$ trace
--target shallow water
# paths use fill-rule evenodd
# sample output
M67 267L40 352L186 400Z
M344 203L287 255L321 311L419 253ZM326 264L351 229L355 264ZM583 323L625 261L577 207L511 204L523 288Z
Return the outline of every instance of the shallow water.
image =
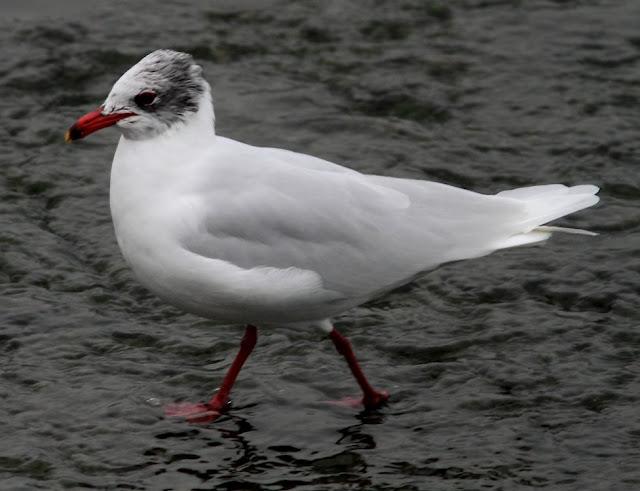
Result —
M202 8L187 0L123 2L3 0L0 10L0 144L2 188L0 370L0 485L1 489L438 490L480 489L629 490L640 488L639 363L640 165L640 2L633 1L398 0L341 2L219 1ZM596 230L599 237L557 236L543 246L503 251L482 259L448 265L387 296L336 319L345 334L350 336L373 382L393 393L391 405L370 415L324 403L356 392L356 386L330 343L319 332L284 329L262 332L257 349L239 378L230 412L214 424L202 427L164 419L160 406L167 401L206 399L220 381L237 348L242 327L212 328L207 322L169 308L139 286L119 255L108 212L108 173L117 133L108 130L76 145L64 145L61 135L73 120L102 101L116 77L148 51L161 47L183 49L197 56L214 88L219 133L255 144L284 147L317 155L364 171L404 177L432 179L485 192L540 183L600 184L603 204L561 221L566 225Z

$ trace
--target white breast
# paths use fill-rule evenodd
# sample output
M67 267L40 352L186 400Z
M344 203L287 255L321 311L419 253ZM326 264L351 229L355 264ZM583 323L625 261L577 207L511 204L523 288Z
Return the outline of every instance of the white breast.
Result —
M324 290L321 279L316 272L297 268L272 268L258 264L250 268L239 266L211 255L206 257L184 248L184 242L201 232L200 218L205 212L206 200L202 199L203 178L211 179L217 172L211 146L205 158L192 148L183 145L183 139L166 139L162 142L152 144L121 139L112 164L110 202L116 236L123 255L141 283L166 301L184 310L222 323L235 322L298 322L325 318L355 305L356 299L347 300L337 293ZM228 179L228 174L221 170L220 181ZM201 168L203 159L209 163L206 171Z

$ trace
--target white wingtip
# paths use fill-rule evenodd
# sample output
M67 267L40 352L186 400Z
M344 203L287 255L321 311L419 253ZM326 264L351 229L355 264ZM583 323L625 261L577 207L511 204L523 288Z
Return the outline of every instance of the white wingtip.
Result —
M533 229L534 231L547 232L553 233L554 232L566 233L570 234L590 236L597 236L600 234L587 230L574 228L551 226L540 226Z
M553 233L558 232L590 236L594 236L598 234L586 230L544 225L544 224L556 219L594 205L600 200L596 194L600 190L596 185L581 185L570 187L558 184L552 184L515 189L501 192L498 196L514 199L522 202L525 206L525 218L521 223L522 233L514 235L501 242L499 247L503 248L543 241Z

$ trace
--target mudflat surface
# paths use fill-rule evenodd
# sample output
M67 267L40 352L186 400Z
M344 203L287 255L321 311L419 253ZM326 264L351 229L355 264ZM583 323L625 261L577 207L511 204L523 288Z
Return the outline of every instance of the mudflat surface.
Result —
M0 488L8 490L60 489L375 490L474 490L478 489L629 490L640 489L639 355L640 189L640 3L636 1L338 1L316 2L252 1L191 2L175 0L127 2L4 0L0 9L0 212ZM98 106L121 73L150 50L163 47L189 51L201 62L214 89L218 133L248 142L303 151L371 173L441 181L487 193L539 183L600 184L603 203L560 223L600 232L599 237L555 236L546 245L499 252L486 258L448 265L385 297L335 320L351 339L373 383L393 393L389 406L367 415L323 402L358 392L344 364L321 332L283 329L262 332L257 349L238 380L230 413L210 426L195 426L164 419L160 405L175 400L203 400L216 388L237 348L242 326L219 327L168 307L139 286L119 254L108 212L109 167L117 138L116 130L105 131L75 145L64 145L61 135L76 117Z

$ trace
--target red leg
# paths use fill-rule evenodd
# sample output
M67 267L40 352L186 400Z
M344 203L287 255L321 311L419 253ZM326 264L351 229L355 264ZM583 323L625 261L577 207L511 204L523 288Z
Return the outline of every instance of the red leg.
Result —
M170 416L186 417L187 421L201 423L213 421L220 415L228 401L229 394L242 367L254 348L257 340L257 327L252 325L248 325L240 345L240 349L226 375L219 389L214 395L209 402L196 404L184 403L173 404L165 408L165 415Z
M342 336L334 327L329 335L339 353L343 355L347 362L351 371L363 392L363 398L358 402L364 405L366 409L373 409L381 406L388 400L389 394L385 391L377 391L372 387L366 378L356 358L350 342L347 338Z

